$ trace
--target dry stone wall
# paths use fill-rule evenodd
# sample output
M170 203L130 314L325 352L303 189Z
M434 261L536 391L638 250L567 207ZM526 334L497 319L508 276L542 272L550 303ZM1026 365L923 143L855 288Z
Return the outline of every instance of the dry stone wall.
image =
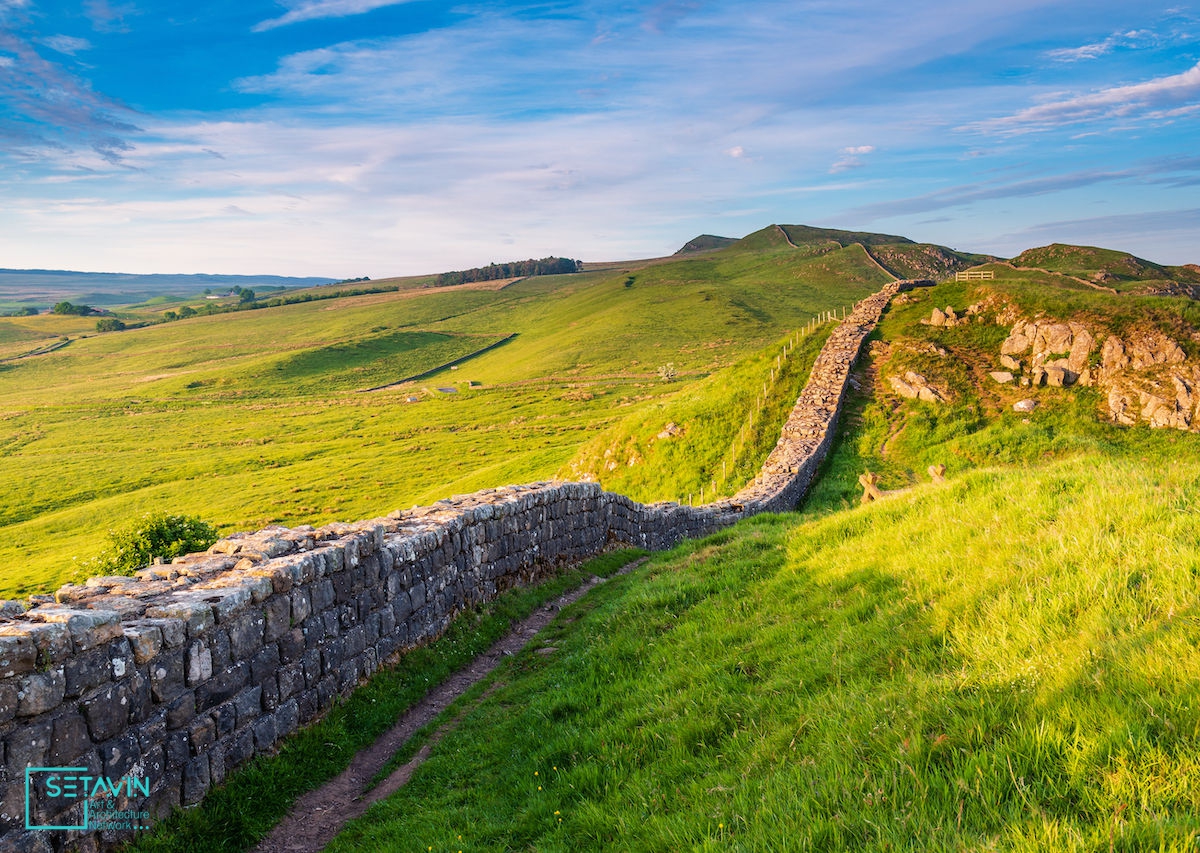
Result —
M698 507L667 503L644 505L590 483L550 482L490 489L355 524L268 529L222 539L208 551L145 570L136 578L102 577L65 587L29 609L17 602L0 603L0 852L104 848L119 842L177 807L196 804L231 771L317 717L392 656L437 637L458 611L620 543L656 550L721 529L750 514L793 509L808 489L831 442L852 364L892 295L921 283L903 280L862 301L829 337L775 447L755 480L733 498Z

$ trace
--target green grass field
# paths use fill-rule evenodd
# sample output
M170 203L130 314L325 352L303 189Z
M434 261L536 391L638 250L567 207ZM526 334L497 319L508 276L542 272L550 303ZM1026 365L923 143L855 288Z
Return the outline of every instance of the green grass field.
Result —
M989 323L942 329L919 324L933 307L1007 298L1027 316L1075 317L1119 331L1149 322L1177 336L1200 323L1193 301L1106 294L1054 275L997 266L997 281L921 289L889 311L873 338L887 350L874 367L935 375L952 397L944 406L891 397L863 358L839 438L803 513L761 517L663 554L589 594L401 751L404 760L447 718L460 718L405 787L346 828L330 850L949 850L1188 851L1200 842L1200 436L1103 423L1096 390L1038 389L1039 409L1021 416L1010 409L1019 390L986 381L1008 329ZM789 406L824 332L804 337L771 380L782 344L823 298L831 307L879 283L861 247L788 246L775 228L744 245L681 261L524 283L493 294L345 301L329 334L301 331L323 302L286 309L274 344L252 352L253 328L222 327L235 346L224 366L215 335L144 395L131 375L157 371L141 352L112 350L113 365L129 364L125 385L77 389L84 400L45 429L28 412L3 452L8 466L32 447L65 465L70 417L118 445L132 418L155 442L126 448L109 484L88 496L105 458L99 448L62 484L69 512L126 511L127 470L180 472L132 491L237 512L368 515L416 481L432 498L542 471L592 472L606 484L648 500L708 485L732 438L753 413L762 425L754 449ZM300 791L333 774L409 701L518 615L579 575L458 621L446 643L405 659L272 758L255 762L202 804L138 840L143 849L247 850ZM428 383L455 383L460 392L401 404L408 392L279 394L322 370L343 378L371 368L372 341L411 365L449 341L490 341L516 331L516 340ZM46 492L33 488L7 504L8 530L28 530L65 509L20 513ZM876 470L894 494L860 507L857 475ZM928 484L925 466L946 463L949 482ZM401 478L384 463L407 446ZM191 430L195 448L166 440ZM667 362L678 372L669 383L657 372ZM606 575L624 558L592 567ZM206 455L226 466L208 474ZM289 491L312 479L321 489Z
M574 275L531 278L498 291L415 289L182 320L114 333L95 334L93 320L49 316L6 319L0 347L24 352L66 334L70 344L49 354L0 363L0 597L52 590L101 548L105 532L154 509L199 516L226 533L265 526L363 519L485 487L550 478L562 471L597 434L629 417L647 419L658 406L670 417L687 418L699 389L731 388L723 414L740 425L759 404L758 431L721 488L736 491L769 450L803 376L799 368L774 385L765 404L735 390L744 380L765 381L767 354L819 312L851 305L887 280L856 245L817 256L784 245L764 252L734 247L699 257ZM639 473L646 499L678 499L713 477L711 457L650 459ZM361 393L465 356L510 335L513 340L459 366L406 387ZM673 363L675 380L664 382L658 368ZM727 439L723 425L712 430L713 443ZM698 419L693 438L709 429Z
M495 677L495 688L437 746L409 785L346 830L331 850L681 850L1102 850L1191 850L1200 836L1200 631L1197 558L1200 466L1193 462L1167 470L1088 457L1049 464L1035 471L987 469L822 519L764 518L661 556L634 575L615 581L564 614L549 635Z
M938 374L955 394L946 406L860 394L852 399L845 430L803 514L755 519L700 542L687 543L590 595L493 680L491 692L447 713L468 712L403 789L346 829L331 849L536 850L1194 850L1200 839L1200 459L1197 435L1103 424L1094 390L1041 389L1039 410L1022 417L1007 407L1012 390L979 383L979 364L995 356L1006 330L989 324L938 330L916 322L934 305L964 305L980 296L966 285L944 284L889 312L876 337L892 346L914 344L902 365ZM1167 325L1190 313L1191 305L1070 292L1064 296L1117 321L1143 304ZM988 285L1037 306L1052 299L1053 276L1039 289L1026 278ZM894 495L861 508L856 478L866 468L881 472ZM948 464L950 482L934 487L923 473L933 461Z

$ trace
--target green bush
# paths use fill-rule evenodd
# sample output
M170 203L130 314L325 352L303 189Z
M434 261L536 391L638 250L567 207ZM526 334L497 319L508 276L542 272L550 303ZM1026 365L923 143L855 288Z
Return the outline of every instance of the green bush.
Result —
M159 512L146 514L138 521L122 529L109 531L107 546L103 552L84 566L86 575L113 574L132 575L137 571L150 565L155 558L169 559L186 554L205 550L217 540L218 534L213 525L193 517Z
M98 332L107 332L120 331L126 329L126 324L120 320L115 318L104 318L97 321L96 328Z

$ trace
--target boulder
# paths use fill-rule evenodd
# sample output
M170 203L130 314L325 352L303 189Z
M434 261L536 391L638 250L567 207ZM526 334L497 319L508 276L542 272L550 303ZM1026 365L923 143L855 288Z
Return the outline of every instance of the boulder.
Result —
M1033 344L1034 353L1042 353L1053 354L1070 352L1073 335L1070 326L1060 323L1056 324L1039 325Z
M1002 354L1000 358L1000 362L1003 367L1011 371L1020 372L1021 368L1021 363L1018 359L1006 354Z
M1005 371L994 371L989 374L992 379L1001 384L1006 384L1014 381L1014 377L1012 373Z
M1023 399L1013 404L1014 411L1025 413L1032 412L1038 405L1037 401L1030 399Z
M1032 335L1027 333L1027 324L1019 321L1013 328L1009 336L1001 345L1001 354L1006 355L1019 355L1029 349L1032 343Z
M1074 377L1068 373L1066 369L1056 364L1046 365L1044 369L1046 384L1051 387L1064 387L1070 384Z
M916 389L911 385L898 377L892 376L888 379L892 387L897 393L906 398L915 399L918 393Z
M1080 374L1087 368L1091 351L1095 344L1094 338L1084 327L1079 327L1075 332L1067 360L1067 368L1075 374Z

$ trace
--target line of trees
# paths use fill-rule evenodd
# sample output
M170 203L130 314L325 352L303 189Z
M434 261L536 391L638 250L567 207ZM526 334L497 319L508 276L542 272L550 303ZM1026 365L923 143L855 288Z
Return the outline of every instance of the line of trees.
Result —
M439 275L436 282L438 286L446 286L483 281L532 276L575 273L582 265L580 261L556 257L549 257L499 264L492 263L484 267L443 273Z

